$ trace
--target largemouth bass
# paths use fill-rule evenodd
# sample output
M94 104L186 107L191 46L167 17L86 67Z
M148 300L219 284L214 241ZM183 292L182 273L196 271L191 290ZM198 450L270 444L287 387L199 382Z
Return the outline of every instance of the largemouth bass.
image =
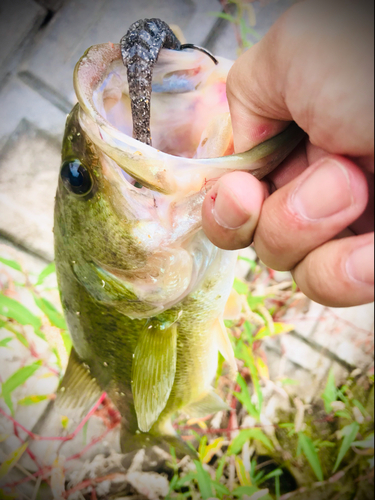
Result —
M237 253L218 249L210 243L201 229L201 206L211 181L232 170L246 170L261 178L278 165L300 141L303 134L295 124L274 138L243 154L233 155L233 143L225 85L231 62L222 58L215 60L200 51L161 49L153 69L150 126L153 146L133 138L132 107L133 96L129 96L128 70L122 62L120 44L105 44L91 47L76 65L73 84L79 101L67 118L62 150L62 162L55 206L55 257L62 304L74 346L55 404L64 412L70 407L79 413L87 411L102 391L106 391L122 416L121 447L124 452L152 445L179 445L170 418L180 408L192 416L203 416L227 407L211 387L220 351L234 371L236 363L223 321L223 312L232 286Z

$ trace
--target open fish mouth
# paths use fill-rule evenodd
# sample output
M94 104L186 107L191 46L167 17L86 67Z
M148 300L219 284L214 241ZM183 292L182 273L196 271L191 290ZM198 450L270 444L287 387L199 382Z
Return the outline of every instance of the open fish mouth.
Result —
M189 196L202 190L210 179L215 179L230 171L237 170L251 171L259 179L271 171L289 154L303 137L303 132L294 123L279 135L245 153L233 154L233 144L231 124L226 94L226 78L232 62L220 57L217 65L204 53L191 50L184 51L162 50L157 63L154 67L151 107L151 130L153 147L132 138L132 120L126 70L122 62L119 44L108 43L91 47L77 64L74 73L74 85L81 109L80 124L91 140L131 178L133 183L161 193L182 197Z
M232 133L226 96L226 77L232 62L221 58L217 66L206 54L192 50L179 51L162 50L154 68L151 105L151 128L153 148L132 138L132 118L126 69L122 62L119 44L104 44L90 48L76 65L74 77L75 90L81 107L80 122L92 141L121 167L137 184L168 194L181 190L183 184L185 194L198 191L204 182L202 171L197 173L197 167L202 167L199 159L225 156L233 153ZM195 181L191 178L195 169Z

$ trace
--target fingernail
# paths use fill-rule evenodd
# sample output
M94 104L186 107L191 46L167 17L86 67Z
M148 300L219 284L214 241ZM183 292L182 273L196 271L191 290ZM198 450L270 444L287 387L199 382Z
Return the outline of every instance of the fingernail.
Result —
M214 205L212 211L212 213L217 224L227 229L237 229L246 223L249 219L251 215L249 211L242 204L232 189L231 189L223 183L219 183L217 190L216 197L214 197Z
M346 267L347 272L350 277L355 280L364 283L374 285L374 247L373 243L372 243L359 248L358 248L349 256Z
M296 212L306 219L313 220L317 220L331 216L347 208L352 204L353 198L352 196L349 175L345 168L338 162L332 159L324 159L319 167L314 170L293 193L291 201Z

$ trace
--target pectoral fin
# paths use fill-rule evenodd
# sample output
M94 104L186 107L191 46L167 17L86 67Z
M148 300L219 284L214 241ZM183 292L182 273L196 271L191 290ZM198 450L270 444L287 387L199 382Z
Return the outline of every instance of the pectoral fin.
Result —
M177 324L174 324L163 330L162 324L156 322L150 324L141 334L138 340L134 355L132 370L132 388L139 429L144 432L148 432L157 419L167 403L173 384L176 370L177 344Z
M220 317L215 323L214 327L215 331L217 344L219 352L221 353L230 366L232 371L235 373L237 372L237 365L236 360L234 354L232 345L228 336L227 330L222 317Z
M208 415L215 413L219 411L224 411L229 409L228 405L211 389L208 393L203 396L200 400L185 407L183 411L187 413L190 417L195 418L202 418Z

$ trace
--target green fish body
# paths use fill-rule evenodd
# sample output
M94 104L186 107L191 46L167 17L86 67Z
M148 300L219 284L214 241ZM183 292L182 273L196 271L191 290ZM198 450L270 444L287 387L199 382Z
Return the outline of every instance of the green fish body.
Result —
M216 373L219 350L235 371L236 364L223 322L223 313L233 282L237 253L218 249L209 242L201 229L201 206L210 181L232 170L249 170L260 178L274 168L300 141L302 134L294 124L278 136L241 155L221 156L230 152L231 132L225 89L226 76L231 63L220 58L217 67L204 54L193 51L162 50L154 71L151 123L154 148L131 138L130 103L125 69L121 64L119 45L105 44L90 48L76 66L74 80L78 103L68 116L62 150L62 164L56 197L54 233L56 265L62 304L74 346L65 375L59 387L57 404L63 410L70 407L85 413L103 391L107 393L122 416L121 447L124 452L156 444L178 444L171 421L172 414L181 409L191 416L203 416L227 407L210 385Z

